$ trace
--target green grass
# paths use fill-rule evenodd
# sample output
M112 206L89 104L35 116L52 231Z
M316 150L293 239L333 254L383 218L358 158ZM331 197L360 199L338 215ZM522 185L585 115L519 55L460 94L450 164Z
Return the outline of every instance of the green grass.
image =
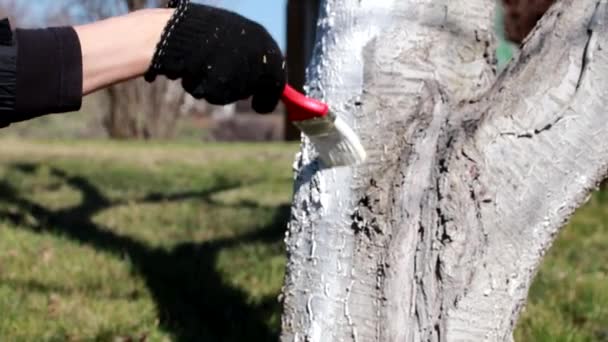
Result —
M169 340L228 341L274 341L278 333L280 308L277 299L284 272L284 249L282 242L291 193L292 176L291 167L296 145L221 145L116 143L112 142L39 143L4 140L0 158L0 341L52 341L79 340L113 341L117 338L158 341Z
M277 144L220 144L90 141L67 142L53 141L38 142L1 139L0 161L0 341L7 341L223 341L273 341L278 337L280 308L277 299L283 279L285 259L282 242L292 189L291 165L297 146ZM608 193L597 193L558 238L531 290L530 300L516 331L516 341L608 341Z
M529 297L529 301L516 332L516 341L562 342L595 341L608 341L608 192L604 191L594 195L588 204L579 210L570 223L560 234L553 247L545 258L543 265L532 286Z

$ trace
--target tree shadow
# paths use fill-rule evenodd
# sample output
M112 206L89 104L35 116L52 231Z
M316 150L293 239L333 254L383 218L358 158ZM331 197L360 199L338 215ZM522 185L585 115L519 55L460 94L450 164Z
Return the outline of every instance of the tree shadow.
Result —
M275 297L266 298L258 304L248 303L245 292L226 283L216 269L218 253L227 248L253 242L276 243L282 239L290 208L287 204L280 207L271 224L261 229L230 238L223 238L201 243L182 243L169 250L151 247L131 237L117 234L106 227L93 222L93 217L101 211L123 203L109 200L93 184L83 177L69 175L62 170L55 168L50 172L66 184L81 192L82 200L80 204L67 209L53 210L40 205L23 197L7 181L0 181L0 200L17 207L17 211L0 210L0 215L16 225L33 231L60 235L109 253L128 257L136 272L141 274L156 303L162 328L173 334L178 341L274 341L278 340L277 331L267 326L266 319L280 308ZM217 204L210 197L215 193L237 188L238 184L223 184L211 189L170 195L150 194L135 201L150 203L165 201L176 201L195 198ZM11 168L27 174L35 172L39 164L14 164ZM258 206L253 202L244 202L244 206ZM38 223L31 223L27 215L34 217ZM45 290L40 284L34 284L37 290Z

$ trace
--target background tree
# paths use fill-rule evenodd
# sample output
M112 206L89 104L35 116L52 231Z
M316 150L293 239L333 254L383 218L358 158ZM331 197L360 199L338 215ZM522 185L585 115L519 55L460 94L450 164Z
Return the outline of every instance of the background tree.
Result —
M104 91L107 96L107 113L104 117L103 124L109 136L113 138L125 139L130 138L142 139L159 138L170 138L174 133L178 120L192 109L192 101L187 102L188 95L183 91L179 82L169 80L160 76L154 83L150 84L140 78L112 86ZM102 19L126 11L133 11L151 6L156 7L166 7L167 0L119 0L109 1L105 0L97 1L91 0L86 2L76 1L78 5L83 6L82 11L87 21Z
M366 164L353 168L325 169L317 162L314 148L306 141L298 159L294 203L286 240L289 257L283 295L283 341L509 341L537 267L559 230L606 174L608 167L608 127L605 123L608 65L608 7L605 0L560 0L551 7L512 61L500 75L496 74L493 0L458 0L439 2L432 0L325 0L322 4L318 44L309 77L312 94L329 102L337 113L355 125L371 157Z

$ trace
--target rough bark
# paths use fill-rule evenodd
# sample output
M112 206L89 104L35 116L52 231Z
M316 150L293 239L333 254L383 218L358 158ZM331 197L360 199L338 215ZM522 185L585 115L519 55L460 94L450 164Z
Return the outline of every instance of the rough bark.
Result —
M287 234L288 263L283 296L282 341L509 341L537 267L557 232L605 175L608 162L608 128L605 123L608 68L606 48L608 11L605 0L558 0L541 21L516 58L499 77L495 77L494 42L492 26L494 0L324 0L315 60L310 69L310 93L329 102L337 113L356 127L371 157L365 165L350 168L326 169L317 161L314 149L306 139L295 165L297 173L292 215Z

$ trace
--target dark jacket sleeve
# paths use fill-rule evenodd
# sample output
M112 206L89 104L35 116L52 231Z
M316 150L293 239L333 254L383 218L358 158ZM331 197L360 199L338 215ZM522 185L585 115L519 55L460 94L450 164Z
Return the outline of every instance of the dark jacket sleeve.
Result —
M6 19L0 21L0 128L8 126L11 122L11 118L15 111L16 93L16 66L17 48L13 43L13 39L8 20Z
M41 29L17 29L13 35L8 26L8 20L3 20L0 24L0 125L5 126L11 123L22 121L47 114L68 112L80 109L82 101L82 56L79 38L72 27L64 27Z

